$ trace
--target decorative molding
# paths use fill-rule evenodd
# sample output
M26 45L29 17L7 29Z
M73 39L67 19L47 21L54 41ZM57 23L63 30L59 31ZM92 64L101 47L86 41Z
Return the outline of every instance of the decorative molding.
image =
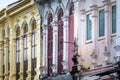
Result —
M115 65L107 65L109 66L101 67L97 67L96 69L92 69L81 73L82 77L83 76L89 75L90 76L98 74L104 72L109 71L115 69L115 67L118 67Z
M86 10L85 9L81 9L80 11L82 15L86 14Z
M103 5L111 5L111 1L109 0L103 0L101 1L105 4Z

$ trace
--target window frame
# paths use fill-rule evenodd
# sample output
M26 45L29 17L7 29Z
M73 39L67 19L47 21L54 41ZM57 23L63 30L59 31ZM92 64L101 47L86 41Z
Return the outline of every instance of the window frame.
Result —
M99 38L101 38L105 37L105 9L103 8L99 10L99 19L98 17L99 24L98 31L99 33L98 34ZM103 20L104 24L104 29L103 27L104 31L104 33L101 37L100 34L100 11L102 11L103 9L104 15L104 19L103 17L104 21Z
M20 63L20 37L18 37L16 38L16 63ZM17 43L17 42L19 42ZM18 45L17 45L18 44Z
M116 4L112 4L111 9L111 15L112 13L111 19L112 17L111 21L112 25L111 30L112 35L116 35L117 27L117 23L115 27L116 28L114 34L113 31L113 7L116 6L116 22L117 20L117 5Z
M90 16L92 16L92 13L90 12L86 14L86 42L88 43L92 41L92 18L91 21L91 39L87 39L88 35L88 23L87 18L88 14Z

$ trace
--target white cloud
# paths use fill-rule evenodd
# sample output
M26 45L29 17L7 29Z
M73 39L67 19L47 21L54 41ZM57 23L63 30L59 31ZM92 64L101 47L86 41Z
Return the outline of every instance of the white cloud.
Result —
M8 5L17 1L19 0L0 0L0 10L2 10L2 9L7 7Z

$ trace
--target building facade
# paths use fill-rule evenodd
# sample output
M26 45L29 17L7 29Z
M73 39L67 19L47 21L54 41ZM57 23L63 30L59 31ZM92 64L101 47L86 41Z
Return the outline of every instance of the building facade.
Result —
M9 5L4 9L1 11L0 12L0 80L38 80L39 78L40 57L41 51L40 44L41 46L40 33L40 16L36 6L34 5L34 1L32 0L21 0L23 1L18 1Z
M120 79L119 74L119 69L115 70L113 69L116 67L116 63L120 60L116 60L119 55L118 54L117 50L119 50L118 47L116 51L116 44L117 45L119 45L118 34L119 36L119 29L118 31L119 23L119 18L118 20L119 14L119 1L117 0L81 0L77 2L81 5L79 13L80 14L79 19L78 38L78 51L80 55L81 56L79 60L80 62L80 76L81 80L118 80ZM86 69L82 69L82 65L84 68Z
M42 67L41 65L42 74L45 75L49 76L58 75L64 73L70 72L72 69L72 67L73 63L71 58L73 57L74 53L74 38L77 37L76 31L77 32L76 28L74 27L76 19L76 16L74 16L79 14L74 14L75 2L74 0L36 0L36 3L39 10L41 16L41 20L42 34L42 49L43 52L42 57ZM78 7L77 8L78 10Z
M75 55L74 50L76 49L75 44L75 40L77 41L78 53L80 56L78 59L79 63L78 67L78 71L75 76L80 80L110 80L114 79L115 80L119 80L120 72L119 66L117 62L119 62L120 58L120 38L119 40L120 32L120 28L119 24L120 18L119 19L120 9L119 11L120 0L24 0L11 4L6 8L1 11L0 12L0 69L0 80L19 80L17 79L24 80L40 80L44 78L47 78L66 73L71 73L73 64L72 57Z

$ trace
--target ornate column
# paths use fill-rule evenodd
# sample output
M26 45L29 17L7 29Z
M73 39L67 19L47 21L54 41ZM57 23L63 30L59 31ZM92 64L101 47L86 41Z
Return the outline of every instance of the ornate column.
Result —
M68 16L64 16L62 19L63 23L63 59L62 66L63 64L63 69L66 73L68 70L68 42L67 44L68 40L68 18L69 20Z
M27 80L31 80L32 70L32 63L31 65L32 61L32 33L29 33L28 36L28 48L29 46L28 51L28 70L27 71L28 75Z
M38 80L39 78L40 73L41 59L42 58L41 55L41 38L40 34L41 36L40 29L40 22L39 24L40 20L39 18L37 21L38 23L37 24L36 37L37 48L36 51L37 59L36 63L37 61L36 68L36 75L35 80Z
M85 4L85 0L80 0L80 24L78 25L80 25L78 29L79 30L78 33L79 31L81 32L77 34L80 36L78 36L78 40L81 40L77 42L80 42L80 45L82 45L81 48L82 49L84 49L84 44L86 40L85 33L86 30L85 29L86 24L85 26L86 15ZM83 50L80 52L83 53L84 53Z
M117 39L116 40L116 44L114 48L116 51L116 60L117 62L120 61L120 23L119 25L120 21L120 15L119 17L120 12L120 8L119 10L120 6L120 0L117 0L117 9L116 7L117 11L117 18L116 16L117 21L116 26L117 24L116 29L116 33Z
M20 57L21 61L20 59L20 80L23 80L24 74L24 39L22 35L20 38L20 48L21 52Z
M3 74L4 76L3 71L3 46L4 42L2 41L0 41L0 80L3 80Z
M79 36L78 36L78 42L80 42L78 44L80 44L80 49L81 49L81 55L80 55L81 57L80 57L81 59L80 59L81 61L80 61L82 65L82 55L84 55L84 49L85 48L84 45L85 45L85 41L86 41L85 31L86 31L85 26L87 25L85 24L86 22L85 21L86 21L86 10L85 10L85 0L80 0L80 5L82 6L80 7L80 25L78 29L79 31L78 32L80 32L80 33L78 33ZM78 45L79 46L79 45ZM79 48L79 47L78 48Z
M16 38L13 38L12 41L12 52L11 56L12 60L11 58L12 63L10 67L11 69L11 76L10 80L16 80Z
M6 56L5 60L6 58L5 62L6 60L5 65L5 80L8 80L9 79L8 74L9 73L8 70L8 44L9 38L5 38L4 42L5 50L5 58Z
M111 21L110 15L110 11L111 5L110 0L103 0L103 2L105 6L105 50L104 54L105 58L105 63L109 63L110 50L111 46L111 28L110 30L111 26L111 22L110 19Z
M57 67L60 67L58 66L57 65L57 53L58 45L57 47L58 43L58 33L57 22L55 20L53 23L52 21L53 33L53 63L52 61L53 65L51 68L52 68L52 72L55 73L57 72Z
M74 2L74 38L77 38L78 36L78 31L80 19L80 10L79 12L80 6L80 0L73 0Z
M46 46L47 42L46 44L47 37L46 39L47 29L47 25L43 25L42 28L43 26L43 32L42 37L43 35L42 47L42 51L43 51L41 56L42 56L41 60L42 58L42 64L41 68L43 69L40 69L44 72L43 73L41 73L45 75L46 73L45 68L46 70L46 65L47 63L46 62L47 58L46 60L47 52L46 54L47 48Z
M91 56L92 58L92 63L95 68L97 56L97 31L98 33L97 29L98 25L98 20L97 22L98 18L97 14L98 12L98 8L96 4L95 2L91 7L92 11L92 34L93 48L93 52ZM93 0L93 1L94 1L95 0Z

